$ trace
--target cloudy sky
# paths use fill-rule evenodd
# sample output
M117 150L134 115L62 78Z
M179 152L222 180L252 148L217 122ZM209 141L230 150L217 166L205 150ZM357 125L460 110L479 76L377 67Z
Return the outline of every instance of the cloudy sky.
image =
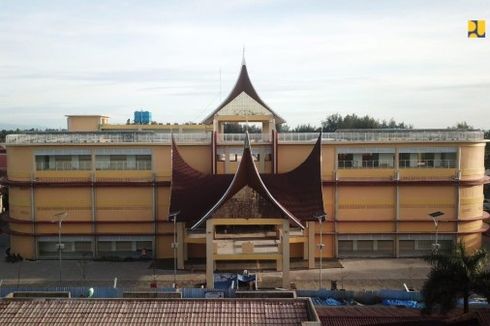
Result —
M136 109L151 110L155 120L163 122L201 121L227 95L236 80L240 66L243 44L246 48L246 61L254 85L264 101L287 120L289 125L304 123L317 124L330 113L370 115L380 119L394 118L419 128L444 127L464 120L478 128L490 129L490 39L467 39L467 19L490 19L490 2L486 0L439 1L413 0L306 1L252 0L140 1L0 0L0 125L65 127L65 114L103 114L111 116L111 122L125 122Z

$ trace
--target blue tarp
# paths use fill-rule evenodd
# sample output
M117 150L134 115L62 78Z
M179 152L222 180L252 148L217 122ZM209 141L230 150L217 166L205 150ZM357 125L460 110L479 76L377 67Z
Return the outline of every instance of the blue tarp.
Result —
M383 299L383 304L389 306L393 306L411 308L417 309L421 308L421 303L420 305L417 301L411 300L407 300L389 299L385 299L384 301Z

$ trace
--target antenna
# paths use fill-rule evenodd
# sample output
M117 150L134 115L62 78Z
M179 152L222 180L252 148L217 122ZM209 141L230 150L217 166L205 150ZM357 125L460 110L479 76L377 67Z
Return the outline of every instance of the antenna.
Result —
M245 45L243 45L242 52L242 66L245 65L246 65L245 58Z

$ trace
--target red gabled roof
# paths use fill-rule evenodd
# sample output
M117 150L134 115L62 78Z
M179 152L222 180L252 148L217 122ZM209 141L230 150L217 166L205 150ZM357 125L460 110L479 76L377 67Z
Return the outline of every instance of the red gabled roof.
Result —
M243 92L247 94L269 111L273 114L276 119L276 123L283 123L286 121L278 115L261 99L256 91L253 86L249 77L247 69L245 62L242 62L240 73L237 81L234 87L226 99L210 114L201 122L204 124L211 124L215 114Z
M248 133L246 133L245 141L245 145L241 161L232 181L223 195L210 210L205 213L192 227L193 230L198 227L210 217L214 212L239 191L245 187L248 186L258 192L262 197L266 199L280 211L283 215L287 217L296 224L301 227L304 228L303 224L275 198L267 188L258 172L257 168L252 157Z
M235 175L207 175L195 170L186 163L181 156L175 143L172 144L172 187L170 212L181 211L177 220L184 221L195 228L204 221L223 204L244 187L249 186L256 191L280 211L283 215L302 227L302 221L314 220L316 215L323 212L323 203L320 165L321 149L321 139L320 136L312 151L306 160L295 169L287 173L279 174L259 174L253 161L250 146L246 143L240 164Z

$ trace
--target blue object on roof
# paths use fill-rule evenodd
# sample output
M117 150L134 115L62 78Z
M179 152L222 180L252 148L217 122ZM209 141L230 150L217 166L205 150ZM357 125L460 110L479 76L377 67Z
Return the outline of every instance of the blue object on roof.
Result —
M421 303L420 305L417 301L411 300L404 300L390 299L386 299L382 301L384 305L411 308L417 309L421 308Z
M151 112L147 111L135 111L134 114L134 123L137 124L150 124L151 120L152 120L152 116Z

